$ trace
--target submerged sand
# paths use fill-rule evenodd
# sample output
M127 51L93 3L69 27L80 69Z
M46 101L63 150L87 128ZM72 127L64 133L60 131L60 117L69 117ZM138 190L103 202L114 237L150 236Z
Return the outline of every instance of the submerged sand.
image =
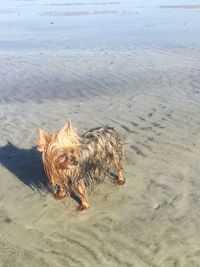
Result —
M199 117L200 107L200 58L198 43L193 40L184 43L181 32L177 41L169 40L173 46L165 47L161 45L137 46L132 47L129 39L122 40L119 35L119 50L116 42L118 33L113 33L113 50L109 43L95 44L95 48L85 49L87 42L81 44L81 49L51 51L53 42L49 44L49 49L41 51L37 49L23 50L20 43L17 49L0 47L0 79L1 83L0 118L0 267L51 266L109 266L140 266L200 266L200 230L199 226L200 216L200 121ZM81 213L76 212L77 202L67 198L62 201L56 201L48 191L47 181L42 169L41 155L36 151L38 128L42 127L50 131L61 128L70 117L80 133L97 126L111 125L124 135L124 146L126 155L125 174L127 181L124 186L118 187L107 181L90 194L91 209ZM158 29L153 22L143 23L144 28ZM162 23L159 29L164 30L171 28ZM190 24L191 30L195 32L197 28ZM110 3L109 8L120 4Z

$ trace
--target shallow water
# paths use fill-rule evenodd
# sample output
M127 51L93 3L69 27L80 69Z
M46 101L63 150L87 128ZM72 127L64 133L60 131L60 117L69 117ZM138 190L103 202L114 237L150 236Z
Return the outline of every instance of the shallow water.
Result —
M176 1L54 1L21 1L9 0L0 2L0 129L0 266L8 267L25 266L155 266L200 266L199 216L200 200L200 185L199 181L200 165L200 120L198 116L200 109L200 47L199 30L200 24L199 1L184 2ZM72 119L79 132L104 124L112 125L123 134L126 155L125 174L128 183L119 189L107 181L96 189L90 196L91 207L87 212L79 213L75 211L77 204L72 198L56 202L49 193L42 167L40 154L33 148L37 143L37 133L39 126L51 131L63 126L68 118Z
M101 2L85 1L80 3L75 1L67 2L62 0L58 2L52 1L10 1L0 1L1 5L0 14L0 28L1 32L0 41L0 46L1 50L9 50L23 52L42 52L56 54L55 52L61 51L66 54L79 51L96 52L103 49L122 52L132 50L141 46L148 46L167 48L179 48L185 47L190 48L199 47L199 40L197 32L199 28L199 8L198 1L190 1L190 5L178 5L180 1L162 1L162 6L160 1L131 1L111 2L107 1Z

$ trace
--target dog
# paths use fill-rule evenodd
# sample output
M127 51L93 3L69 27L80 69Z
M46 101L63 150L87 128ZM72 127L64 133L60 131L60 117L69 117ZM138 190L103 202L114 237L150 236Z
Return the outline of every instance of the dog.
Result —
M110 177L115 184L122 185L126 182L123 173L124 155L121 135L110 126L101 127L90 130L81 136L78 135L76 130L72 125L71 121L68 121L64 127L55 133L47 133L44 129L39 129L39 143L37 148L42 154L42 159L45 173L47 174L50 186L53 190L54 196L57 199L61 199L68 195L75 194L79 199L80 204L77 209L81 211L89 208L88 193L94 186L96 184L103 182L106 176Z

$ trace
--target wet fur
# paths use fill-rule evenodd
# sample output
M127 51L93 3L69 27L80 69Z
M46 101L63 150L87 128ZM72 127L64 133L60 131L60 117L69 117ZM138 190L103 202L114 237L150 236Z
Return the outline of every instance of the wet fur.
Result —
M43 130L39 129L39 141L38 150L42 152L42 156L44 165L44 169L48 177L56 198L60 199L74 192L80 199L81 205L77 208L81 210L89 208L88 197L87 198L88 191L92 190L95 184L98 184L104 181L105 177L108 176L119 185L124 184L125 180L123 174L123 164L124 158L123 154L122 139L121 135L111 127L96 128L89 131L79 137L69 121L59 132L52 134L48 134Z
M100 183L104 181L105 175L111 176L116 170L117 173L123 170L123 165L122 167L123 160L122 139L119 133L114 130L113 128L109 127L105 127L103 128L99 128L93 129L84 134L81 139L80 160L81 173L85 180L86 186L90 188L92 187L94 183Z

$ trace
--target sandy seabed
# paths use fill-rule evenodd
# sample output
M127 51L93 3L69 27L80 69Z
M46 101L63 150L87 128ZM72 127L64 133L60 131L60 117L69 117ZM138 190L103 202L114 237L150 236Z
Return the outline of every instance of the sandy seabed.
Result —
M182 35L177 37L180 43L170 47L159 45L136 45L131 48L131 41L127 38L127 42L120 42L124 37L115 32L112 41L102 45L88 40L91 50L84 38L81 48L68 48L66 53L63 48L52 53L54 42L49 43L49 50L34 49L26 51L18 39L14 45L17 51L11 46L11 40L2 29L4 41L0 47L0 95L0 263L0 267L52 266L56 267L69 266L141 267L158 266L200 266L200 178L200 56L198 44L194 40L186 42L182 40ZM35 148L37 144L38 127L42 127L49 131L60 129L70 117L80 133L97 126L111 125L123 134L126 159L125 169L126 185L118 187L107 180L90 194L91 209L81 213L76 212L77 203L72 199L67 198L62 201L56 201L48 191L47 180L42 169L41 157ZM119 16L121 20L130 16L130 12L113 8L121 6L119 2L110 2L96 5L100 8L107 6L113 10L105 10L107 17ZM138 24L136 32L143 26L146 36L150 30L166 31L171 26L161 23L158 30L157 24ZM175 12L185 12L194 18L198 7L190 4L190 8L175 8ZM82 11L87 16L94 4L88 2L79 10L76 2L77 18ZM137 5L136 16L145 13L146 9ZM189 23L189 31L197 31L196 27L184 18L183 23ZM32 1L16 1L19 7L24 3L31 8ZM93 7L95 16L101 17L103 11ZM27 39L39 29L34 29L24 42L33 42ZM57 38L56 44L64 44L64 40ZM183 27L181 18L176 27ZM158 9L169 13L170 4L169 8ZM45 12L53 12L48 9L40 15L43 19ZM4 8L0 16L9 12ZM38 40L46 39L38 33ZM12 8L11 13L19 12ZM58 18L58 10L54 10ZM74 9L65 12L75 12ZM6 51L5 44L9 47Z

